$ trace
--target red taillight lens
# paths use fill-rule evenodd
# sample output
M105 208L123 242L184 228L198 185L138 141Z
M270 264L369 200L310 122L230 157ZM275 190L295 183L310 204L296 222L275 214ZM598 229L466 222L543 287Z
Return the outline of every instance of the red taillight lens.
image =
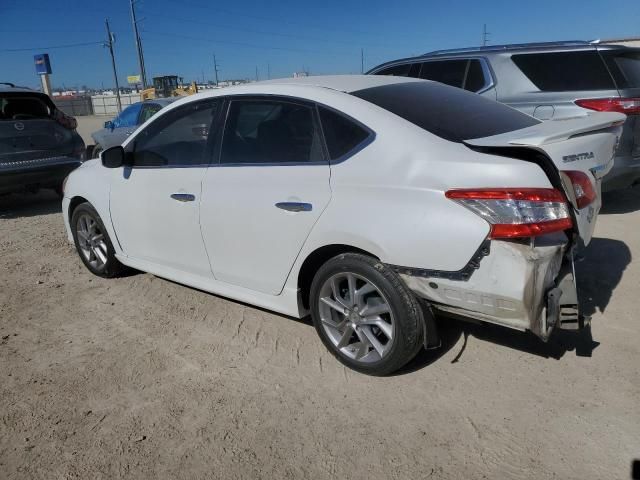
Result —
M61 111L56 109L53 114L53 117L59 124L68 129L73 130L77 128L77 121L74 117L67 115Z
M640 114L640 98L601 98L597 99L579 99L574 102L579 106L592 110L603 112L616 112L626 114Z
M445 193L446 197L459 203L483 218L491 225L490 239L533 237L549 233L561 231L572 228L572 224L566 199L560 191L546 188L534 189L498 188L500 189L462 189L450 190Z
M591 204L595 200L597 195L592 183L587 174L581 171L563 171L563 173L570 179L572 186L576 202L576 206L579 210Z

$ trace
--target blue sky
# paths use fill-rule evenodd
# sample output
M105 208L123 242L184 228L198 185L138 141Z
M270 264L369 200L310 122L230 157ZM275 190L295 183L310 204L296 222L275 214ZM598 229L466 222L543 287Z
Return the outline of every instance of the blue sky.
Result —
M257 66L260 78L288 76L304 68L315 74L340 73L359 73L363 48L366 69L390 59L422 53L435 49L474 46L481 43L483 23L487 23L491 44L576 39L640 37L640 0L593 1L558 0L477 2L465 0L442 2L427 1L331 0L312 2L303 0L274 2L251 0L237 2L206 0L139 0L137 5L148 75L177 74L189 80L213 79L213 53L218 59L221 78L254 78ZM0 80L31 86L40 85L33 64L33 53L49 53L53 69L52 82L54 87L88 85L94 87L113 86L111 66L107 50L98 44L58 49L44 47L103 41L106 37L104 21L107 16L116 35L116 58L121 81L138 70L128 0L89 1L73 0L0 0Z

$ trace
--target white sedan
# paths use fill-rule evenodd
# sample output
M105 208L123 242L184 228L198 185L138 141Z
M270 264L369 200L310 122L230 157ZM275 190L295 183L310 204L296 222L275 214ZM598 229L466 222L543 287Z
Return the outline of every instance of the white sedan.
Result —
M298 318L310 313L321 340L342 363L361 372L379 375L391 373L406 364L421 348L439 345L433 312L475 319L535 333L545 341L554 327L579 328L586 322L579 312L572 266L574 248L589 242L600 206L600 179L609 171L624 115L602 113L545 123L477 95L438 83L405 78L369 76L328 76L263 82L202 93L175 102L138 128L123 145L108 149L70 174L64 187L63 214L68 234L86 267L96 275L113 278L129 267Z

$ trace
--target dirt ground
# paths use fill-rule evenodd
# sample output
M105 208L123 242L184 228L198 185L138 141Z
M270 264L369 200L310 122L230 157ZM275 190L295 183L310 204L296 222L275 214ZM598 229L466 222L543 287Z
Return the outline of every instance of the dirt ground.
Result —
M638 320L640 263L631 261L640 253L640 189L609 197L585 260L578 264L582 291L593 318L592 333L556 335L546 345L531 336L499 328L442 321L444 344L442 349L424 354L393 378L370 378L345 369L324 349L311 325L140 273L112 281L94 277L85 269L64 234L59 200L49 193L0 197L0 478L86 479L141 478L315 478L445 478L599 479L629 478L631 461L640 456L640 324Z

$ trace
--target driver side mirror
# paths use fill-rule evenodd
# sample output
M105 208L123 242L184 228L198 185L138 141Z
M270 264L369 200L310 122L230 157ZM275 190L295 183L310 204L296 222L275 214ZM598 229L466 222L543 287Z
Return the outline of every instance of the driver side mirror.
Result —
M101 157L102 165L107 168L119 168L125 164L125 152L123 146L115 146L102 151Z
M113 121L109 120L104 123L104 128L110 129L112 130L114 129L114 125Z

